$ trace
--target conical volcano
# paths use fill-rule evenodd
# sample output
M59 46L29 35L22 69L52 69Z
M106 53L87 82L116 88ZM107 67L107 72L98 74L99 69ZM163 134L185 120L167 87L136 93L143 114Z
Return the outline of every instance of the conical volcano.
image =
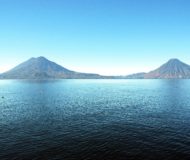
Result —
M145 78L148 78L152 79L150 78L161 79L171 79L186 78L190 78L190 67L189 65L184 63L177 59L170 59L169 61L161 66L157 69L150 72L146 74L145 73Z
M100 76L96 74L79 73L79 72L72 71L61 66L51 61L50 61L44 57L40 57L36 58L32 58L22 63L11 70L2 74L1 73L1 78L6 79L38 79L57 78L99 78Z

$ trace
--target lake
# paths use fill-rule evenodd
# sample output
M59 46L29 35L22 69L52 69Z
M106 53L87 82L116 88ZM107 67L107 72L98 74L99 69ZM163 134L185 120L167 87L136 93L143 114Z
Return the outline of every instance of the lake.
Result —
M140 160L144 159L149 160L157 160L190 159L190 80L51 80L47 81L27 80L0 80L0 160L31 160L29 159L37 160L100 160Z

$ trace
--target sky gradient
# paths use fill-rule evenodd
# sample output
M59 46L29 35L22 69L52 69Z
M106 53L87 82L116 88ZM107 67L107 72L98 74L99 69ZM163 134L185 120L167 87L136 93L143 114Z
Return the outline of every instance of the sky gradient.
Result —
M190 0L0 0L0 73L8 70L20 63L32 57L43 56L69 69L82 72L87 72L98 73L104 75L124 75L139 72L146 72L156 68L171 58L177 58L185 62L190 64Z

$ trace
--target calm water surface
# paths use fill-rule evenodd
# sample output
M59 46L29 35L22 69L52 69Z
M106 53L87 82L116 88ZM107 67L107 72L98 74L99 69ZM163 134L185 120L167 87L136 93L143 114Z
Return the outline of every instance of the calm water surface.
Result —
M57 80L47 81L7 80L0 80L0 160L42 160L46 159L51 160L125 160L135 159L156 160L190 159L190 80Z

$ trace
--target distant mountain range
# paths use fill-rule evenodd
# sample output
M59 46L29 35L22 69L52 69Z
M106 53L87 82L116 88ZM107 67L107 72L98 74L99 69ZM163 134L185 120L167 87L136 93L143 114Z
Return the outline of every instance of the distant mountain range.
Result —
M0 75L0 79L178 79L182 78L185 79L189 79L190 77L190 65L184 63L177 59L171 59L166 63L161 66L157 69L154 70L147 73L141 72L143 73L138 73L125 76L104 76L97 74L87 73L83 73L72 71L57 64L51 61L50 61L44 57L40 57L36 58L32 58L22 63L9 71L4 73Z

